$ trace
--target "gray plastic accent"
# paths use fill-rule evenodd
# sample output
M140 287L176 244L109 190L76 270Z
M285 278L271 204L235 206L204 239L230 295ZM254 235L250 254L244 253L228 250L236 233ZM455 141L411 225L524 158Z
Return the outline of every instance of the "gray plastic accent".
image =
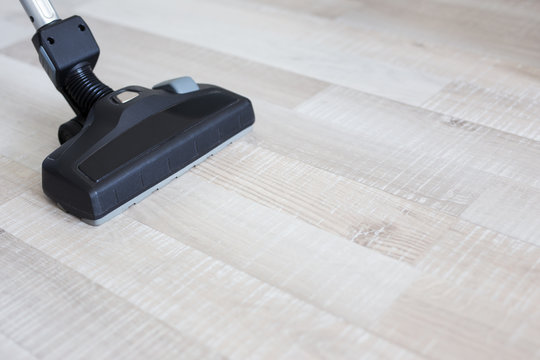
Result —
M181 77L179 78L165 81L158 84L153 87L154 91L159 89L180 94L184 94L200 90L198 84L190 77Z
M56 86L56 69L51 60L49 56L42 45L39 49L40 61L41 63L46 72L55 86Z
M202 163L209 157L221 151L228 145L246 135L252 130L253 126L251 126L232 137L227 141L207 153L200 158L158 184L139 195L105 216L97 220L81 219L84 222L93 226L98 226L103 224L126 210L133 205L137 204L157 190L164 187L173 180L184 174L193 167Z

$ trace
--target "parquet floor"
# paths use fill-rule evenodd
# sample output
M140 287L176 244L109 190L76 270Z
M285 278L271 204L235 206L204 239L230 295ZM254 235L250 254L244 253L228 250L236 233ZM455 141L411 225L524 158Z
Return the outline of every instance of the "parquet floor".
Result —
M413 3L394 0L77 0L55 0L56 9L64 17L79 13L88 22L103 52L95 72L115 89L133 83L149 87L162 80L190 74L197 82L218 84L251 98L258 118L253 132L102 227L93 228L58 210L41 192L40 162L57 147L56 128L73 115L42 70L30 41L33 30L17 0L3 3L0 21L0 325L0 359L321 359L527 359L540 358L540 2L533 0L418 0Z

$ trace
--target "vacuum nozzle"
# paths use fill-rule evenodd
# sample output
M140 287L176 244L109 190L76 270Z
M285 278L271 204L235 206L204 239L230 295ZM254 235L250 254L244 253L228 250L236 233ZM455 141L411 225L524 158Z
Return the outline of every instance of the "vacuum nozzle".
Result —
M56 11L52 5L49 0L19 0L31 21L36 29L37 30L44 26L53 22L60 19Z
M59 139L62 145L45 159L42 166L42 184L44 193L62 209L93 225L100 225L144 198L250 131L255 119L253 107L249 99L217 86L198 84L187 76L162 82L150 89L137 86L130 86L114 91L99 80L93 72L101 51L88 26L81 17L75 15L61 20L49 0L19 0L37 30L32 39L42 65L55 86L75 112L76 117L59 128Z

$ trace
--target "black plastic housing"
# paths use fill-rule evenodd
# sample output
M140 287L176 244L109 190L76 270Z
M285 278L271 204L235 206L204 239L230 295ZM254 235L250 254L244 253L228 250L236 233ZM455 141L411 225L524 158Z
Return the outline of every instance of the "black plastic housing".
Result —
M39 29L33 37L32 41L40 56L40 61L56 87L62 87L64 80L70 71L79 64L86 63L94 68L98 60L100 52L99 47L88 26L82 18L78 16L72 16L72 17L54 22ZM51 63L48 63L47 56ZM43 48L44 54L40 48Z
M100 54L100 49L90 29L84 20L77 15L63 20L58 20L38 29L32 40L39 56L40 62L55 86L62 94L80 119L85 119L94 102L112 91L109 87L99 81L92 71L96 65Z
M92 221L102 218L196 161L254 124L254 112L250 101L246 98L216 86L201 85L199 91L182 94L131 86L105 96L95 103L79 133L61 146L44 160L42 168L43 192L66 211L80 218ZM127 90L138 93L136 98L126 103L119 102L117 95Z

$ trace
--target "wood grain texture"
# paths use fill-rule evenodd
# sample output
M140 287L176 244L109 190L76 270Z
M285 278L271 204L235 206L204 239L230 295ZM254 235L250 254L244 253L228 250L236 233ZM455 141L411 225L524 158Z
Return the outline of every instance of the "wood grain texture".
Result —
M375 357L396 355L413 357L409 352L337 317L291 295L238 269L216 260L184 244L190 240L182 236L183 243L121 215L99 229L90 228L50 205L42 206L44 195L37 191L30 191L0 207L1 220L6 231L64 265L100 287L105 288L119 298L172 328L193 338L201 340L227 357L236 358L254 357L307 358L318 356L330 357L336 352L347 358L354 358L361 352ZM137 324L125 310L114 304L109 305L97 299L96 306L103 306L117 316L125 316L126 326L135 330ZM131 346L118 346L126 358L133 356ZM35 220L32 227L21 226L25 214ZM23 312L7 308L6 321ZM65 227L66 236L55 236L59 222ZM380 296L392 296L392 292L379 291ZM111 326L115 329L115 320L111 319ZM152 327L148 332L152 333L158 330ZM334 261L336 268L343 265ZM76 304L83 300L72 299ZM19 298L15 292L12 299ZM180 343L177 349L184 350ZM151 341L147 346L155 346ZM379 306L374 302L372 307ZM14 323L19 324L16 317Z
M32 28L17 1L6 3L0 19L0 52L0 287L0 359L222 359L540 359L540 6L536 0L421 0L414 5L394 0L203 0L162 0L154 5L142 0L55 0L56 9L66 17L75 12L85 17L101 47L102 53L96 72L115 89L134 83L149 87L164 79L190 75L200 82L217 84L247 96L253 101L258 119L253 132L101 227L91 228L56 208L40 190L40 161L57 147L56 128L73 114L42 71L30 41Z
M60 358L74 357L83 358L124 358L143 357L176 358L181 355L187 358L213 357L210 351L199 345L183 338L181 334L140 309L113 295L102 287L7 233L2 233L1 238L1 266L2 278L6 279L2 284L2 293L11 295L2 299L0 317L0 331L5 334L10 334L13 340L37 358L49 357Z

